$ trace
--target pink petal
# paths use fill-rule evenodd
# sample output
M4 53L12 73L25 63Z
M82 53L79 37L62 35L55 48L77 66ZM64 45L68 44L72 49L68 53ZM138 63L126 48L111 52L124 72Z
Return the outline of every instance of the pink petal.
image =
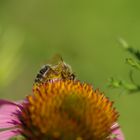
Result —
M18 120L13 120L10 118L8 119L6 119L0 120L0 129L7 128L15 127L21 124L22 123Z
M110 140L125 140L124 136L122 132L118 123L117 123L113 125L112 128L112 134L117 135L115 136L117 137Z
M20 108L19 109L20 105L19 104L12 102L4 100L0 100L0 129L3 128L7 128L12 127L19 123L19 121L15 115L12 113L16 113Z
M11 112L15 112L19 107L19 104L5 100L0 100L0 114L11 114Z
M1 114L0 115L0 120L10 120L8 119L16 120L17 118L17 116L13 115L7 115L3 114L5 115Z
M16 117L9 116L5 116L4 114L4 116L0 115L0 129L5 128L13 127L21 123Z
M20 134L18 130L14 129L16 130L9 130L1 131L0 134L0 140L9 140L11 138Z
M5 122L0 122L0 129L8 129L12 127L15 127L16 125L11 123Z

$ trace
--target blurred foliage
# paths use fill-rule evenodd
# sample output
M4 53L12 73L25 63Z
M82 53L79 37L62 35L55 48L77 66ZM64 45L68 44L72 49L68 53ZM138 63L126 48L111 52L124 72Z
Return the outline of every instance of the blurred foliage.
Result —
M126 50L124 51L128 51L133 57L134 55L134 59L132 58L126 58L126 63L130 65L133 69L132 71L131 69L129 73L129 78L131 82L132 83L127 82L123 80L118 80L114 78L113 77L109 79L110 83L109 81L109 86L115 88L124 88L124 89L128 91L126 92L133 93L140 92L140 84L136 84L136 83L133 77L133 71L134 70L136 70L140 71L140 51L127 44L124 40L120 39L122 40L120 40L122 44L124 49Z
M1 60L0 71L0 98L9 98L15 100L20 100L31 92L34 79L41 66L47 62L47 60L57 53L61 54L64 60L65 61L72 66L73 70L81 81L85 81L92 84L94 88L99 88L104 91L111 99L115 101L117 109L120 113L120 123L125 134L127 140L140 139L139 133L140 127L140 112L137 108L140 104L140 94L123 94L119 95L114 93L120 93L124 90L120 89L111 90L106 87L107 79L111 76L116 77L116 79L125 79L121 85L125 85L129 84L129 88L134 89L136 88L131 80L128 76L130 69L130 65L124 65L124 59L130 57L129 51L133 56L130 62L137 67L139 64L135 54L140 54L136 51L140 49L140 43L139 39L140 33L140 16L139 18L140 7L139 9L140 1L136 0L120 0L114 1L110 0L106 1L90 0L85 1L77 0L78 1L70 0L65 1L63 0L55 1L49 0L0 0L0 56ZM119 37L125 38L129 43L134 45L136 49L132 47L128 49L126 47L126 52L121 51L118 47L117 38ZM135 74L132 74L135 80L135 83L140 83L139 74L139 70L135 70ZM119 81L116 85L120 85Z
M19 33L12 29L7 29L2 35L0 39L0 46L1 44L0 53L0 58L1 62L0 69L0 87L5 86L7 86L18 74L21 70L22 68L20 64L22 63L21 61L21 57L20 50L23 40ZM17 70L15 73L16 68Z

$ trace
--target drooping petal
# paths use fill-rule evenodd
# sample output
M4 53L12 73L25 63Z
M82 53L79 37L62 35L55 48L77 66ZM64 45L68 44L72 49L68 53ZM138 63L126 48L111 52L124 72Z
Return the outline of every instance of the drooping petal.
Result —
M1 131L0 134L0 140L9 140L11 138L20 134L18 130L16 129L14 130L9 130Z
M116 136L117 137L115 137L112 139L110 140L125 140L124 136L122 132L118 123L117 123L113 125L112 128L112 134Z
M19 118L17 118L13 116L14 117L10 116L0 115L0 129L7 128L14 127L19 124L20 124L20 121L17 119Z
M10 123L7 121L8 122L4 121L0 121L0 129L4 129L8 128L9 129L11 127L15 127L15 124Z
M19 110L20 105L16 103L4 100L0 100L0 129L3 128L7 128L12 127L19 123L19 122L18 118L13 114L16 113L17 110Z
M18 107L19 109L20 105L17 103L12 102L5 100L1 100L0 98L0 114L4 115L5 113L6 116L16 111Z

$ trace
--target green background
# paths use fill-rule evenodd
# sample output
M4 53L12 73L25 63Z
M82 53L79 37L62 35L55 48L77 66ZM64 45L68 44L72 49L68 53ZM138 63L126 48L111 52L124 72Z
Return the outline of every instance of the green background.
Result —
M61 54L64 60L71 65L78 78L82 81L92 83L94 88L98 88L113 100L115 101L115 105L120 114L119 121L125 136L127 140L136 140L140 139L139 133L140 129L140 93L132 94L128 94L122 90L114 90L107 88L108 78L112 76L122 79L129 80L128 75L130 68L125 62L125 58L131 56L121 49L118 39L121 38L125 39L128 43L132 45L136 48L140 48L140 42L139 38L140 34L140 2L137 0L105 0L88 0L84 1L80 0L8 0L1 0L0 3L0 98L15 100L22 100L27 94L31 93L35 76L42 65L55 54ZM134 76L137 82L140 82L138 72L136 72Z

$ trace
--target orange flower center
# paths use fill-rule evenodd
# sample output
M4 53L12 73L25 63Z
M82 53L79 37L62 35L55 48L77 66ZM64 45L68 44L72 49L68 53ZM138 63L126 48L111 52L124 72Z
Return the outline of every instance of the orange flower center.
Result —
M94 91L91 85L83 84L78 81L56 81L35 85L33 91L33 95L27 96L27 102L24 103L22 112L19 118L23 124L21 127L23 135L28 139L37 140L94 140L104 140L108 139L111 134L111 128L113 124L117 121L118 115L116 111L112 106L113 103L101 93L98 90Z

